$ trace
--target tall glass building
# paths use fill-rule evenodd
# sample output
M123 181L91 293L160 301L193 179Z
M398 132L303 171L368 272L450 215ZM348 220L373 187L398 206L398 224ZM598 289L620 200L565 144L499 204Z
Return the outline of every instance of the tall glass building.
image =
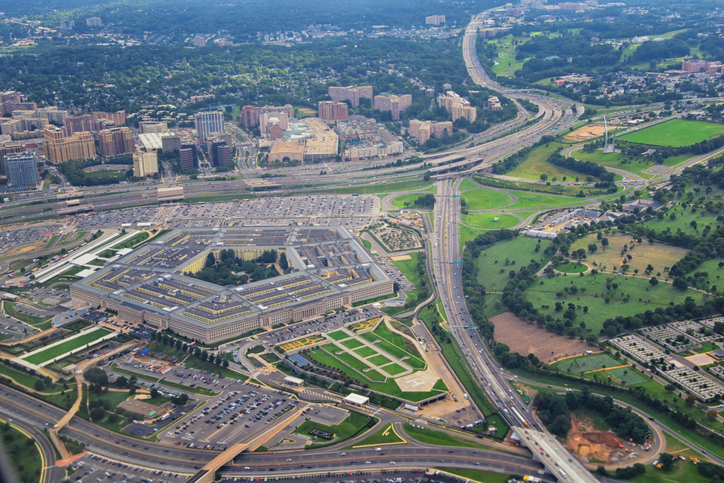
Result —
M17 153L4 155L3 162L4 172L8 179L8 190L17 191L37 189L40 182L35 155L34 153Z
M210 111L206 112L200 112L195 115L195 126L197 131L198 139L200 144L205 144L207 140L212 134L224 132L224 117L222 112L218 111Z

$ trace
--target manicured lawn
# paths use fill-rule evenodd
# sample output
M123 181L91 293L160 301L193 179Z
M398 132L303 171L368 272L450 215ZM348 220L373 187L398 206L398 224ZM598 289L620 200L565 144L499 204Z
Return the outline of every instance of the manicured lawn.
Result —
M550 206L554 206L574 203L583 204L585 200L578 198L550 195L532 192L516 192L518 191L510 193L516 197L516 202L509 207L511 209Z
M496 208L506 205L512 202L512 198L507 193L499 191L478 189L465 192L461 195L466 201L468 210L484 210Z
M566 262L562 263L556 264L553 268L558 271L568 273L580 273L585 272L588 268L586 265L579 262Z
M581 161L590 161L608 167L624 170L637 175L645 179L650 179L653 175L644 172L655 164L649 157L637 157L625 156L619 151L612 153L604 154L601 148L591 153L584 152L582 149L576 149L571 153L572 157ZM663 164L666 166L675 166L692 156L685 154L667 158Z
M468 441L462 438L456 437L448 433L428 428L421 429L406 422L403 426L405 433L412 438L424 443L441 446L450 446L476 448L482 448L486 449L488 448L472 441Z
M512 215L496 213L469 213L466 215L462 215L462 221L470 226L486 229L498 229L509 228L518 224L521 221L516 217Z
M540 175L544 173L548 175L548 179L550 182L554 176L561 182L564 176L567 180L572 181L579 177L580 180L584 180L588 175L557 166L546 161L558 148L567 147L567 145L557 142L552 142L545 145L534 148L531 152L526 160L513 170L505 174L510 176L538 181L540 180Z
M335 435L334 443L340 442L355 436L373 426L377 421L377 419L352 411L340 424L332 426L326 426L316 422L308 420L301 424L294 432L300 434L304 434L314 438L310 433L314 428ZM322 439L318 439L317 444L311 444L311 448L326 444L329 441Z
M361 348L354 351L357 354L362 357L366 358L377 354L378 353L371 348L366 346Z
M409 260L393 261L392 262L396 268L400 271L415 288L416 289L406 292L407 296L410 300L417 300L419 289L421 282L420 272L417 269L419 258L419 254L422 252L414 252L407 254L411 257Z
M60 235L53 235L48 241L44 248L46 249L51 247L55 241L56 241L59 236ZM12 269L12 266L11 267Z
M426 194L422 192L417 192L415 193L411 193L399 196L395 198L391 201L391 204L399 208L404 209L415 208L415 201Z
M457 225L459 232L459 247L461 251L466 242L471 240L485 232L479 229L460 224Z
M662 146L681 147L691 145L715 137L724 133L724 125L716 123L678 119L674 119L651 127L622 136L621 139L630 142L658 146Z
M338 341L346 339L350 337L346 332L339 330L334 332L327 334L329 337L336 341Z
M683 304L685 297L692 297L698 304L702 299L702 293L689 289L682 292L675 289L670 284L660 283L653 288L646 279L599 273L595 275L573 276L557 276L552 279L542 279L543 285L536 284L530 287L524 294L525 299L533 304L542 314L552 316L554 320L561 317L562 312L555 312L555 302L561 302L565 308L570 302L576 306L576 317L574 324L585 322L587 328L597 335L606 319L618 316L630 316L650 310L668 307L670 302ZM575 287L579 290L576 295L564 294L563 287ZM611 289L607 289L606 283L607 279L612 279ZM557 296L559 292L565 295L561 298ZM584 307L589 307L586 313ZM585 293L580 292L585 288Z
M380 382L385 382L385 377L378 373L379 377L372 375L368 373L372 371L365 372L366 369L372 369L369 365L350 354L346 353L343 353L333 356L351 367L360 373L375 381Z
M459 186L459 190L478 189L481 187L478 184L474 183L467 178L464 178L461 182Z
M505 483L509 480L509 475L500 473L496 473L487 471L462 468L440 467L441 470L457 475L464 478L479 482L490 483Z
M24 359L28 362L34 364L39 364L63 355L70 351L83 347L87 345L92 345L94 342L111 333L111 332L105 329L98 329L91 332L53 347L47 349Z
M67 235L64 240L60 244L61 246L73 244L74 243L81 239L86 233L86 231L82 230L72 235Z
M391 360L384 356L379 354L377 355L367 359L369 362L375 365L380 366L391 363Z
M590 355L567 359L555 364L554 367L557 367L561 372L574 374L578 374L607 367L613 367L621 365L623 364L608 354L598 354L596 355Z
M40 378L20 371L0 363L0 374L11 378L19 384L33 389L36 382ZM47 393L59 392L63 390L63 384L54 384L47 386L40 392ZM75 386L75 382L68 382L68 387Z
M481 252L476 262L478 269L478 281L486 288L486 316L490 317L501 314L506 310L501 301L501 295L492 292L502 292L510 279L509 274L511 270L519 271L520 267L528 264L533 259L543 264L550 258L544 254L545 248L550 245L551 241L521 236L512 239L496 243ZM536 246L540 246L539 251L535 251Z
M399 436L395 430L393 423L389 423L376 431L358 443L354 444L354 448L386 444L397 444L406 443L406 440Z
M340 344L349 349L355 349L359 347L363 346L363 343L356 339L348 339L350 340L345 340Z
M0 423L0 434L3 439L3 445L6 455L13 466L16 474L14 475L19 483L34 483L38 481L42 470L42 461L38 446L34 439L28 437L16 428L4 423Z
M399 359L409 356L410 358L406 360L407 364L416 369L424 369L425 363L420 354L415 351L410 350L405 344L405 340L402 336L392 333L384 324L380 324L374 333L366 333L360 336L370 342L380 341L375 346L393 356Z
M381 368L383 369L383 370L392 376L395 376L400 373L405 372L406 369L405 369L397 363L392 363L394 364L389 364Z
M696 465L691 461L692 456L698 458L702 461L707 461L706 457L684 445L678 440L664 432L666 439L666 452L670 454L676 454L684 457L685 461L676 461L673 469L667 472L657 468L652 465L647 465L645 474L634 477L630 481L637 483L678 483L682 482L691 483L708 483L712 479L702 476L699 472Z
M627 386L631 386L647 382L647 380L643 377L636 372L638 372L629 367L630 368L619 368L608 370L602 372L608 373L611 377L620 382L623 382Z
M498 75L508 77L513 77L515 72L521 69L525 61L526 60L516 60L517 50L516 52L516 47L513 43L514 38L511 34L494 41L497 48L498 57L494 59L498 64L492 67L493 72ZM522 37L514 39L521 42L525 42L529 40L528 38Z
M131 248L139 243L146 240L150 236L148 232L139 232L131 238L119 244L112 247L113 250L117 250L125 248Z

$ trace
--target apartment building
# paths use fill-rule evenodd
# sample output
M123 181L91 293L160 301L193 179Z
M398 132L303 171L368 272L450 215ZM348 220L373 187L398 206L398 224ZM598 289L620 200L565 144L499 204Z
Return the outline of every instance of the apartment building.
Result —
M451 114L451 118L453 122L460 118L464 118L470 123L475 122L477 113L476 108L471 106L469 102L453 91L446 91L445 94L438 97L438 104L446 109Z
M294 118L294 110L292 105L288 104L282 106L269 106L259 107L247 105L248 106L243 106L241 113L241 123L245 128L249 129L260 125L261 116L266 113L279 116L277 115L284 113L289 120Z
M722 62L718 61L713 62L704 60L684 60L682 63L682 68L680 69L689 73L698 73L702 72L712 74L716 74L724 72L722 66Z
M400 121L400 113L407 109L412 103L412 96L408 94L400 95L383 95L374 96L374 108L382 112L391 111L393 121Z
M352 86L342 87L332 86L328 88L328 94L332 101L337 102L341 102L348 101L352 107L359 107L359 99L364 98L372 100L373 96L373 90L372 86Z
M345 102L323 101L318 102L318 111L319 119L326 121L342 121L348 119L348 106Z
M71 136L66 137L61 129L54 126L46 126L44 133L44 138L43 145L46 159L51 163L56 164L71 160L82 159L93 159L96 157L95 142L90 132L80 132Z
M132 131L126 127L114 127L110 129L104 129L98 132L99 151L101 156L113 156L126 153L130 153L134 151L134 143Z
M439 138L453 133L453 127L452 122L448 121L442 122L427 121L411 120L409 123L409 135L412 137L417 138L420 145L424 145L431 137L435 137Z
M126 122L126 111L122 110L114 113L110 113L98 111L85 115L71 117L67 117L64 122L64 135L71 136L79 132L94 132L99 131L111 122L115 126L124 126Z
M444 15L434 15L430 16L425 16L425 21L426 25L433 25L438 26L446 23L446 16Z
M143 121L139 123L139 133L164 133L168 131L168 123L165 121Z

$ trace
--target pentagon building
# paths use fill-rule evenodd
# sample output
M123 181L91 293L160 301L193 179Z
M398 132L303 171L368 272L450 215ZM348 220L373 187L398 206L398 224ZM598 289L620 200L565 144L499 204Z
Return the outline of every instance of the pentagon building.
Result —
M236 337L255 329L268 329L279 324L292 322L326 313L343 306L393 293L393 282L373 261L358 239L342 227L230 227L218 229L176 229L158 239L139 248L71 286L71 294L74 301L114 310L124 319L174 331L180 335L206 343L212 343ZM237 257L248 260L256 258L269 249L285 253L292 273L260 281L237 286L221 286L195 279L183 274L199 272L212 252L218 261L220 250L233 249Z

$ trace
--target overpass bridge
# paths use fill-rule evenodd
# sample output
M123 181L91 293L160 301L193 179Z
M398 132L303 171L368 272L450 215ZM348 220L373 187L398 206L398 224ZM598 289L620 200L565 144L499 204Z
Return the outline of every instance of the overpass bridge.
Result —
M295 411L291 411L281 417L274 423L265 429L264 431L249 442L239 442L229 447L223 452L210 461L194 475L188 481L188 483L212 483L215 479L215 474L220 468L229 463L242 452L247 451L253 452L271 438L277 434L296 418L304 413L304 408L300 408Z

